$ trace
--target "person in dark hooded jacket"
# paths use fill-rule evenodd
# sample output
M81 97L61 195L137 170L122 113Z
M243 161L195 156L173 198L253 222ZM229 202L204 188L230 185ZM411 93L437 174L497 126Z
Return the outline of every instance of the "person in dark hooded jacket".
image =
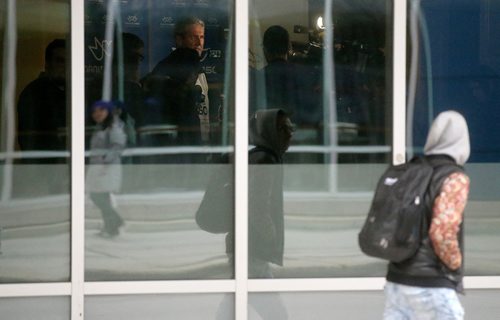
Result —
M469 191L469 179L462 167L469 158L470 147L467 123L462 115L454 111L445 111L438 115L431 126L424 149L425 156L434 169L426 201L428 211L427 226L423 231L420 246L414 256L402 262L389 264L385 289L386 299L384 314L384 319L463 319L465 313L456 294L463 291L462 279L463 275L463 214Z
M250 144L256 146L250 151L249 158L249 249L250 267L255 273L250 272L250 276L259 277L272 277L267 271L263 271L269 262L279 265L283 264L284 233L283 212L283 179L282 156L289 147L293 132L291 121L285 111L280 109L258 110L250 120Z
M289 147L294 128L288 115L283 109L258 110L251 118L249 127L250 144L254 146L249 152L249 276L256 278L272 277L271 269L269 263L283 265L284 239L283 194L283 178L282 157ZM234 233L230 232L226 238L226 251L231 255L234 249L233 242Z
M248 235L249 239L248 266L248 278L273 278L270 263L283 266L284 242L283 182L282 157L289 147L294 128L288 115L283 109L267 109L258 111L250 118L250 144L256 146L249 151L249 220ZM279 294L269 294L264 297L258 295L249 297L249 303L263 319L278 320L289 318ZM226 251L231 258L234 251L233 239L235 234L231 231L226 238ZM222 315L232 302L232 295L228 295L221 304L218 319L227 319Z

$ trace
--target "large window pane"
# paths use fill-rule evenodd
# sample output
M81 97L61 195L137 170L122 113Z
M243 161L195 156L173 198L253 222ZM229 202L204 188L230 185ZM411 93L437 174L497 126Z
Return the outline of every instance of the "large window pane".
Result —
M463 1L455 2L446 1L437 3L422 2L420 7L414 6L418 20L416 25L420 41L411 39L413 51L419 52L419 62L414 69L410 69L410 73L416 77L415 85L408 88L416 93L414 101L410 101L410 108L414 103L414 109L409 108L411 134L409 140L414 148L409 150L419 154L423 147L428 129L432 120L439 112L450 109L456 110L463 114L468 123L471 143L471 155L466 170L471 180L471 187L468 205L465 212L465 270L467 275L500 275L500 257L490 253L500 251L498 231L500 221L500 134L498 125L500 118L498 87L500 80L500 60L498 56L500 45L497 26L500 22L500 5L494 1Z
M390 160L392 113L391 97L392 93L392 32L392 4L387 1L327 1L319 0L270 1L250 0L251 21L250 30L250 143L258 147L249 155L249 277L325 277L383 275L383 265L361 254L357 244L357 234L365 217L376 181ZM288 114L292 124L262 120L274 108L281 108ZM292 133L290 146L285 153L287 141Z
M69 56L69 1L49 1L21 0L17 1L1 1L0 6L0 31L3 47L0 53L3 60L0 68L2 75L2 107L0 115L0 238L1 251L0 282L69 281L70 228L69 195L69 121Z
M0 313L3 319L30 320L66 320L70 318L70 297L23 297L19 298L0 298Z
M232 11L232 0L192 1L168 1L157 0L153 1L85 1L86 18L85 33L87 138L86 149L86 280L192 279L231 278L233 265L226 258L224 233L212 233L201 230L194 219L207 186L222 170L227 178L229 195L221 200L227 210L227 231L231 229L234 203L232 186L233 168L230 155L233 150L233 99L231 81L231 41L230 23Z
M335 318L342 319L354 319L358 320L365 319L378 319L382 318L384 303L384 297L382 292L313 292L305 293L301 292L287 293L251 293L249 296L249 319L253 320L270 318L271 319L308 319L323 320ZM363 301L361 309L360 306L360 301Z
M160 319L234 319L234 294L171 294L169 295L113 296L105 296L87 297L85 303L85 318L92 320L115 320L123 319L134 320L151 319L151 320Z

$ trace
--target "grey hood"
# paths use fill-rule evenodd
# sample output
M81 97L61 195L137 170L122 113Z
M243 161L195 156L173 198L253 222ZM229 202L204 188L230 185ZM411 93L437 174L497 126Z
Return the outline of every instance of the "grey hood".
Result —
M281 112L285 114L287 113L281 109L267 109L265 110L259 110L254 114L250 120L249 130L250 132L250 139L249 143L256 146L266 148L272 150L276 155L281 156L279 140L278 141L277 120L278 114Z
M444 111L436 117L430 129L424 149L425 155L433 155L442 154L451 156L458 164L463 166L469 158L470 152L470 144L468 128L465 118L459 113L455 111Z

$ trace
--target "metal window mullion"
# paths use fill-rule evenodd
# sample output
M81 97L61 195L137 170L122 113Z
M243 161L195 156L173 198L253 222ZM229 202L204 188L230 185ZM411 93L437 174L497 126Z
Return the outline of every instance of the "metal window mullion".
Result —
M500 276L467 276L465 277L464 278L464 286L466 290L471 289L471 290L492 289L500 289Z
M85 283L84 290L85 295L132 295L155 294L168 294L173 293L177 294L184 293L226 293L235 291L235 280L178 280L170 281L124 281L102 282L89 282Z
M84 103L85 98L84 89L84 0L71 0L71 96L71 213L71 320L83 319L84 315L84 228L85 221L84 214L85 189L84 174L84 134L85 130L84 123L84 112L85 108Z
M407 19L407 0L394 0L393 13L393 99L393 143L392 164L400 164L405 162L406 120L406 41Z
M31 283L9 284L4 284L0 285L0 298L9 297L9 298L16 297L36 297L59 296L69 296L71 293L71 284L66 282L62 282L60 283Z
M385 278L381 277L372 277L368 278L323 278L284 279L264 279L248 280L248 291L251 292L327 292L350 291L378 291L382 290L385 283Z
M246 320L248 316L247 308L248 302L247 282L248 278L248 48L249 15L248 0L235 0L235 92L235 199L235 278L236 282L235 303L235 320Z
M319 292L358 291L382 291L386 281L384 277L354 277L352 278L332 278L312 279L308 278L300 279L255 279L248 280L248 292ZM500 289L500 276L466 276L464 279L464 286L466 290L481 290L492 289L496 290Z
M4 148L5 160L3 167L1 186L0 201L6 203L11 200L13 184L13 160L15 133L15 102L16 80L17 73L16 70L16 63L17 41L18 37L17 30L17 8L15 0L8 0L5 5L6 12L4 25L3 56L2 89L2 99L0 111L0 135L3 139L0 142L0 148Z

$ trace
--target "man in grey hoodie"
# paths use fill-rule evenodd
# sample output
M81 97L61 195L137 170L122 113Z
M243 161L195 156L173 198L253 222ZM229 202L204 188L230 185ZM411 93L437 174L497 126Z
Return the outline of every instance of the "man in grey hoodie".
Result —
M424 149L425 156L434 168L434 172L425 202L428 209L427 228L423 228L421 244L415 256L402 262L389 264L385 289L386 299L384 314L384 319L463 319L465 313L456 294L463 291L463 230L462 223L469 190L469 179L462 167L469 157L470 151L468 128L464 117L455 111L445 111L438 115L431 126Z

